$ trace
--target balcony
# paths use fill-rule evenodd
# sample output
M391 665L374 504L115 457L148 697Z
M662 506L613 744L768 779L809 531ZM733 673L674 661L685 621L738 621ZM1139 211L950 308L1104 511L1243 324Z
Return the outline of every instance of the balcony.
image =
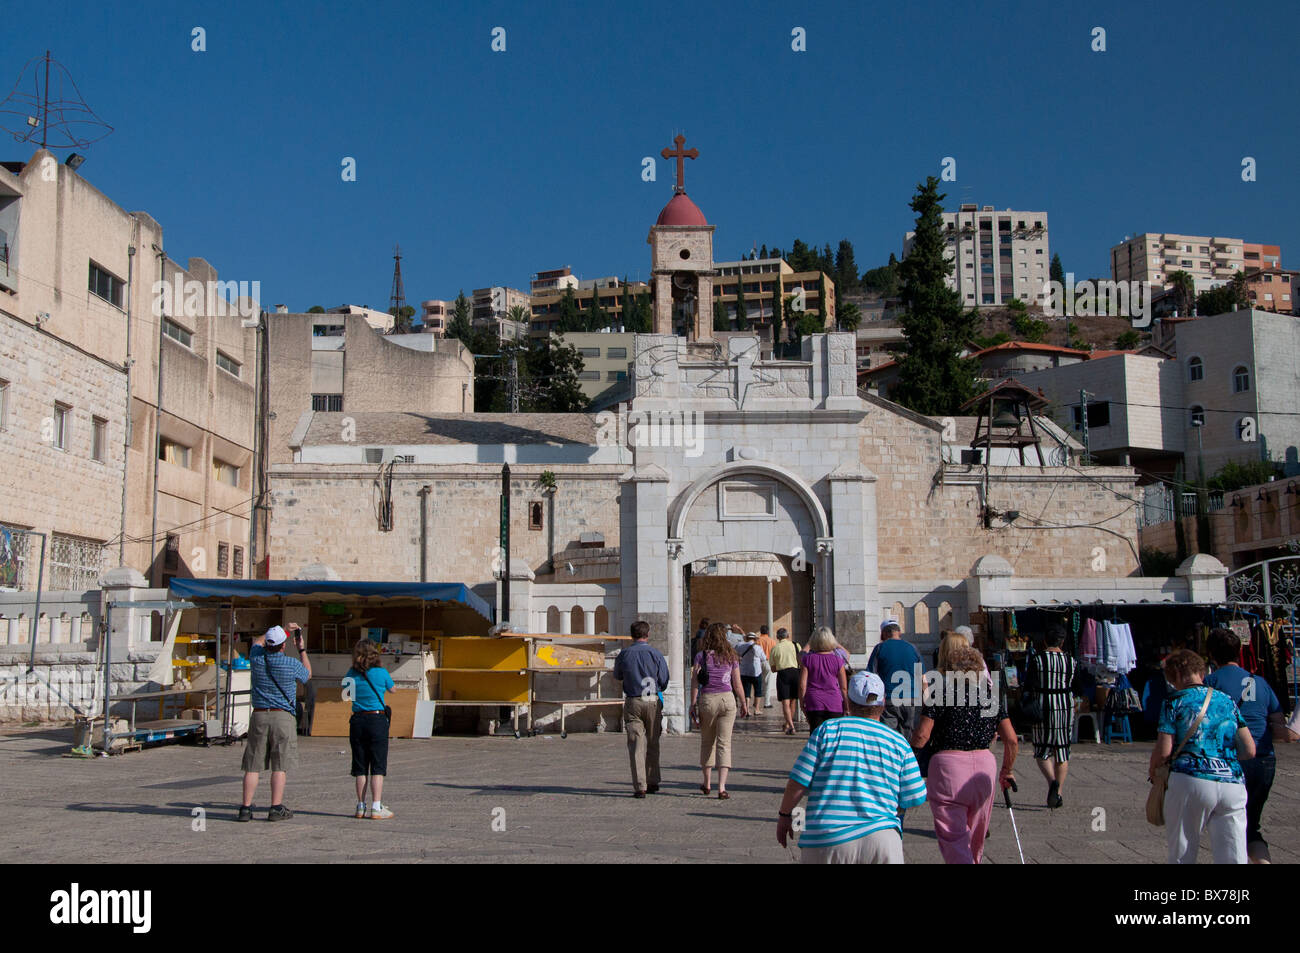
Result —
M0 245L0 288L12 293L17 291L17 277L16 270L10 268L10 246L5 243Z

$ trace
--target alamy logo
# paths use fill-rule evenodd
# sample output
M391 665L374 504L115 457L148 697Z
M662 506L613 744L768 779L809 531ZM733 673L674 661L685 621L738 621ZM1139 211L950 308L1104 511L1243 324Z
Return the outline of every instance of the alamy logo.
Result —
M1114 316L1131 318L1134 328L1145 328L1151 324L1152 287L1150 282L1128 281L1096 281L1086 280L1075 283L1074 273L1066 273L1066 282L1050 281L1044 283L1042 298L1050 314L1082 317L1099 316Z
M620 411L602 411L596 415L598 446L669 447L683 449L687 458L699 457L703 452L704 427L703 414L697 411Z
M151 928L151 912L152 890L81 890L78 883L73 882L69 890L58 890L51 894L50 922L57 925L117 925L124 924L131 925L134 933L148 933Z
M172 282L157 280L152 285L154 317L167 315L191 317L208 316L217 317L238 316L242 318L256 317L260 309L260 281L212 281L184 280L179 272Z

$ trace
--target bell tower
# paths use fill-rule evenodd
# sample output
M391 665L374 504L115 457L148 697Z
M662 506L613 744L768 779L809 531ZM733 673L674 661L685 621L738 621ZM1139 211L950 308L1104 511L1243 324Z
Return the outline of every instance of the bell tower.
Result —
M698 149L684 149L685 138L679 134L674 140L675 148L661 150L664 159L675 159L677 167L673 196L661 212L647 239L652 248L652 278L654 289L654 334L674 334L680 326L689 341L712 341L713 313L713 279L716 274L713 265L712 242L714 227L708 223L702 212L686 194L684 187L684 160L698 158Z

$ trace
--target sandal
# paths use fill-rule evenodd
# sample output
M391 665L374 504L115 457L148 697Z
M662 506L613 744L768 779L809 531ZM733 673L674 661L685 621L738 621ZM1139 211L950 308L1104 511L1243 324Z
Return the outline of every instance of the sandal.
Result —
M711 788L707 787L703 785L699 785L699 789L701 793L707 796L711 793Z
M720 791L718 795L718 800L726 800L730 798L729 792L724 791Z

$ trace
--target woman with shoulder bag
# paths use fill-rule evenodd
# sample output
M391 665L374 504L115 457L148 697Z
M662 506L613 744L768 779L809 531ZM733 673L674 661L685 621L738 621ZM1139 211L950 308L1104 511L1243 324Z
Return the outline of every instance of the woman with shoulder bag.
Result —
M1157 740L1151 754L1149 778L1154 785L1147 807L1148 821L1166 826L1169 864L1195 864L1202 831L1208 826L1215 863L1247 864L1247 796L1241 762L1255 757L1255 745L1251 732L1233 701L1225 694L1203 684L1206 667L1203 659L1193 651L1177 650L1164 661L1164 675L1173 687L1160 712Z
M722 623L713 623L709 628L693 661L691 720L701 727L700 763L704 780L699 789L707 796L711 792L712 769L717 766L719 783L718 799L729 799L726 784L731 764L731 739L737 712L744 716L749 712L739 673L740 669L737 653L728 640L728 627Z
M374 643L367 637L356 642L353 652L353 664L345 676L344 685L351 688L353 704L349 735L352 757L351 774L355 779L357 801L355 818L390 819L394 814L382 801L382 793L387 767L391 710L384 703L385 693L395 687L392 677L382 666L380 653ZM370 789L371 803L366 802L367 783Z

